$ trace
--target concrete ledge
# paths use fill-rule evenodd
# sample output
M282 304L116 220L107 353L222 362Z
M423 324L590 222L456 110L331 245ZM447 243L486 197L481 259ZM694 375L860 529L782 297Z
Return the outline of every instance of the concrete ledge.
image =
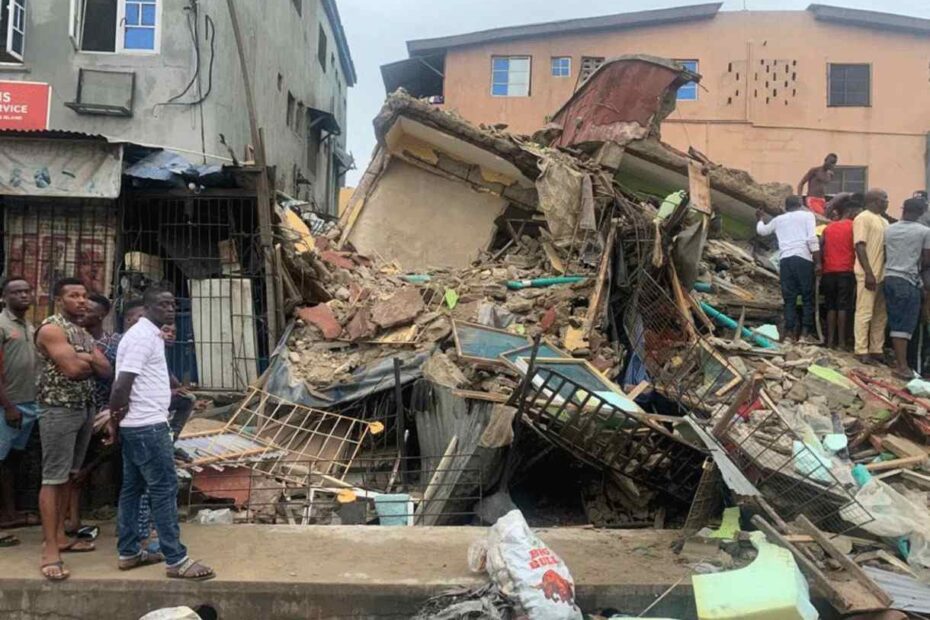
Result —
M467 567L467 545L484 534L483 528L405 528L282 526L183 526L183 537L193 557L202 558L217 569L219 577L211 582L191 583L164 578L163 566L148 567L130 572L117 571L112 525L107 525L94 553L64 555L73 577L62 583L47 583L38 572L39 531L35 528L16 531L25 544L0 551L0 618L13 620L106 618L134 620L150 610L168 606L210 604L219 611L221 620L336 618L409 618L426 598L455 585L476 585L484 582L483 576L470 574ZM566 560L576 580L578 602L586 611L608 607L636 614L689 571L677 562L669 547L677 535L668 531L602 531L568 528L539 531L542 538ZM693 594L687 579L649 615L693 619Z

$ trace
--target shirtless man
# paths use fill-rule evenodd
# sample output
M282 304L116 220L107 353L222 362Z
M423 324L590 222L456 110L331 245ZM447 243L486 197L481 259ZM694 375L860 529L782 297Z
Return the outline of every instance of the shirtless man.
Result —
M831 153L826 156L823 165L810 169L800 181L797 188L797 195L804 195L803 187L807 184L806 205L810 210L819 215L824 215L825 209L825 187L834 179L834 170L838 161L838 155Z

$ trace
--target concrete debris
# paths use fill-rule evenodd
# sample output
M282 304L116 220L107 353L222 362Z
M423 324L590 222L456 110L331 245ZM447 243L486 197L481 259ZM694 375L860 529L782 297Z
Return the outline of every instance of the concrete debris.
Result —
M385 329L413 322L419 314L425 311L425 306L420 292L416 288L409 287L402 289L388 298L376 302L371 309L371 320L380 327Z

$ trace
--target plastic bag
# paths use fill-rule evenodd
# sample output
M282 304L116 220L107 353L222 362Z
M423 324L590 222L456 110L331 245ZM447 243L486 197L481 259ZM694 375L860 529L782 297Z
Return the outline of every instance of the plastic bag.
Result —
M856 494L855 499L875 519L860 526L868 532L882 537L893 538L903 536L907 537L910 549L907 559L909 564L920 567L930 568L930 523L927 518L925 509L880 480L873 478L868 480Z
M233 512L227 508L225 509L212 510L210 509L203 509L198 512L196 517L195 522L201 524L210 525L217 524L230 525L234 523Z
M568 568L563 561L532 532L519 510L512 510L498 520L490 530L486 544L486 565L489 576L505 595L521 607L530 620L581 620L582 614L575 602L575 586ZM476 555L480 558L480 548L476 546Z

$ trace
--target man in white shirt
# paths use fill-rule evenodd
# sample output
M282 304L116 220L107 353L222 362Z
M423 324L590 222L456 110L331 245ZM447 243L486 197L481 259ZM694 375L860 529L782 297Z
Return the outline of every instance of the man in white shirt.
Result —
M125 570L165 561L168 577L195 580L211 579L216 575L211 568L190 559L180 539L177 505L178 487L173 455L173 442L168 420L171 390L161 326L175 322L175 300L172 292L151 286L144 294L144 316L122 336L117 352L115 380L110 398L111 424L118 424L122 447L123 479L119 500L118 529L119 569ZM159 537L161 553L150 553L142 549L137 523L141 497L146 491L150 498L152 517Z
M785 201L785 213L776 217L768 223L764 222L765 214L761 209L757 211L757 234L761 236L776 234L779 248L779 272L785 308L783 342L797 336L798 323L797 298L801 296L803 308L801 323L803 329L802 342L815 343L814 328L814 283L821 270L821 252L815 229L816 223L814 215L804 208L800 196L788 196Z

